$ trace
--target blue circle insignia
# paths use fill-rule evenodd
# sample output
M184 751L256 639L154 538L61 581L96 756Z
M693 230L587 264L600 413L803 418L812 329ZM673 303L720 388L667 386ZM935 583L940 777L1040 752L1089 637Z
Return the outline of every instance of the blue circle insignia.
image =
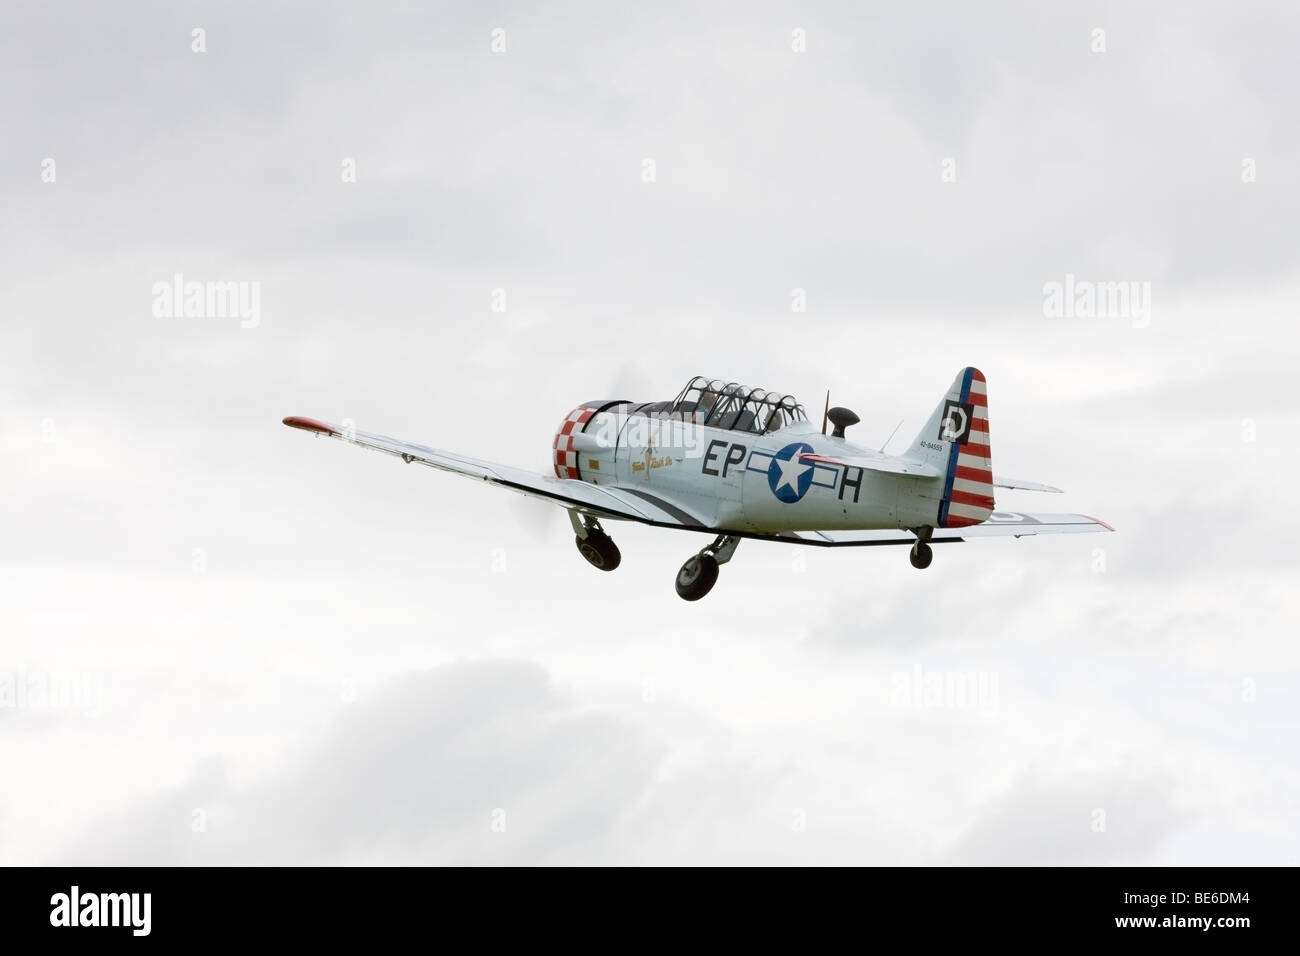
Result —
M769 486L776 498L785 503L794 503L800 501L811 486L814 469L813 463L801 461L799 455L813 451L812 445L800 442L796 442L785 446L772 456L767 473Z

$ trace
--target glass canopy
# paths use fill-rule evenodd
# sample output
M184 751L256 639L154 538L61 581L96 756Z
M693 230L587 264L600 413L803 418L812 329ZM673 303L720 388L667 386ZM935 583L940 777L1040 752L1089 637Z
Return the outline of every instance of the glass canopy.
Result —
M805 410L794 397L730 382L698 376L691 379L673 402L657 403L655 410L679 419L718 428L763 434L776 431L793 423L807 421Z

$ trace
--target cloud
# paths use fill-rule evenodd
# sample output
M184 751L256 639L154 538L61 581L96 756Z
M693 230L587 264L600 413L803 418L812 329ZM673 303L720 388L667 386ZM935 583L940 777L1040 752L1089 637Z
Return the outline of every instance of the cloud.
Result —
M394 679L336 713L327 726L292 749L263 776L243 784L233 779L224 761L205 765L183 786L98 821L54 859L72 865L306 864L389 863L422 864L599 862L610 854L621 821L645 788L661 756L655 743L623 720L581 709L570 696L555 688L539 666L517 662L485 661L452 664Z
M943 853L942 862L958 865L1019 866L1133 864L1148 860L1173 834L1190 822L1188 814L1177 805L1178 781L1171 776L1130 767L1120 767L1095 773L1052 774L1030 769L1002 794L979 809L969 827Z

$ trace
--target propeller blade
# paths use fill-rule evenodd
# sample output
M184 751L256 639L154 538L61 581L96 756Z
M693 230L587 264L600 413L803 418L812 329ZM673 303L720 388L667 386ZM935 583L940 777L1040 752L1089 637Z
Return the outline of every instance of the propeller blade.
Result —
M826 394L826 398L824 410L822 429L822 434L825 435L827 430L829 403L829 389Z

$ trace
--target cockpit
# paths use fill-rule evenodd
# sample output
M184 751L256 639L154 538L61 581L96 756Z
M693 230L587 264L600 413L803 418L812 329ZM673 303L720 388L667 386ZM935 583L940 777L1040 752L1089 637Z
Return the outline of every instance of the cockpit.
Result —
M805 410L794 397L696 375L672 402L657 403L637 409L638 413L661 417L667 417L717 428L762 434L776 431L793 423L807 421Z

